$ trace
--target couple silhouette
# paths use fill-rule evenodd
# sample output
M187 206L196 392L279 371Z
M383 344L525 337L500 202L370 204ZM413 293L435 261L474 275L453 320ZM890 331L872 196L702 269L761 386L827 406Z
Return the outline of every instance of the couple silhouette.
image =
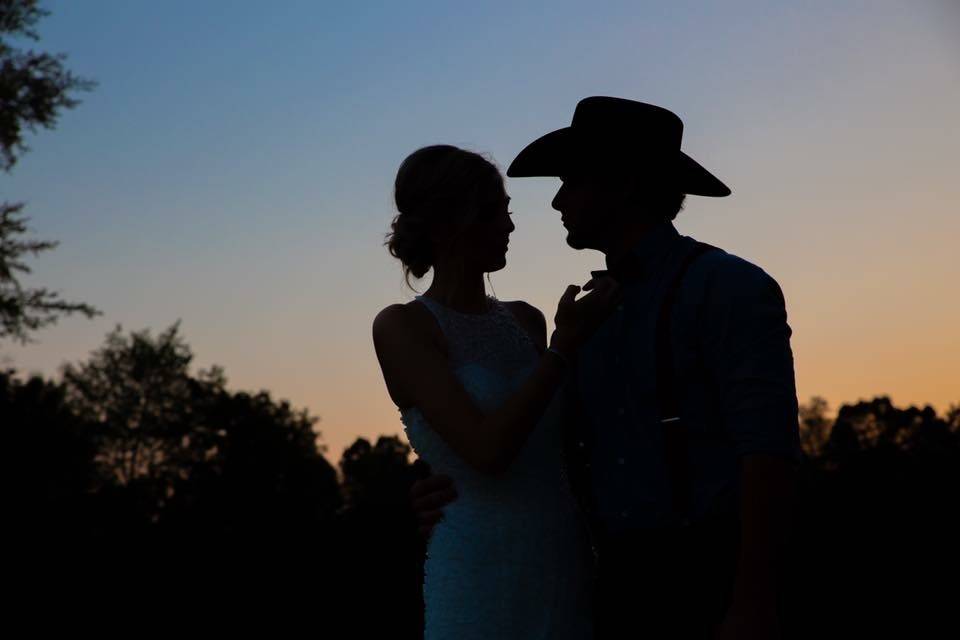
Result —
M431 287L408 303L386 306L373 321L373 340L388 392L398 408L411 445L434 474L413 486L412 499L428 543L424 571L425 639L514 638L779 638L777 586L781 552L789 529L796 463L800 454L797 404L789 328L782 291L773 277L746 260L678 233L673 223L688 194L722 198L731 190L681 150L682 121L667 109L631 100L596 95L579 101L570 126L549 133L526 146L506 170L509 177L553 176L563 181L551 204L560 214L570 248L603 251L608 269L593 272L582 288L571 284L560 296L549 338L543 313L524 301L500 301L486 293L483 274L504 268L513 225L503 177L495 165L476 153L443 144L419 149L402 161L395 182L396 215L386 245L402 263L407 281L433 270Z

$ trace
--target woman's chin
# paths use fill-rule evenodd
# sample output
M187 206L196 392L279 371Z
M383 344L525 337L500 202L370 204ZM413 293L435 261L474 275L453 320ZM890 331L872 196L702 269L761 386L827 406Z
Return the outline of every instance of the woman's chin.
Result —
M501 270L505 268L506 264L506 255L500 259L492 261L488 266L485 272L493 272Z

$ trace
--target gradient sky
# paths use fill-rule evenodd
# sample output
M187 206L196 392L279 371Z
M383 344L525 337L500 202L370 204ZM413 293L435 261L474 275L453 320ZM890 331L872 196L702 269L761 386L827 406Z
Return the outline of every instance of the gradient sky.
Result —
M684 149L733 187L733 196L720 200L692 197L675 223L680 231L758 263L779 281L787 297L800 400L823 394L833 405L886 393L898 404L929 403L941 410L960 399L960 241L960 120L960 4L954 0L757 2L391 2L384 3L120 1L46 2L54 14L40 24L42 49L67 52L69 68L100 83L52 132L40 132L12 175L0 176L1 198L24 201L35 237L62 241L59 247L32 260L27 285L50 287L106 312L94 321L72 316L35 335L36 345L2 347L8 366L55 376L61 363L86 358L115 324L158 333L178 319L200 367L223 365L232 389L266 389L321 418L318 427L334 461L355 437L401 433L398 413L386 394L370 340L370 322L380 307L410 298L398 265L380 245L394 211L390 192L397 166L408 153L429 143L451 143L491 154L504 169L527 141L569 123L576 102L587 95L614 95L652 102L674 110L685 120ZM508 180L515 225L506 269L491 276L498 298L529 300L551 319L560 293L603 262L600 253L570 250L550 201L559 181L535 178Z

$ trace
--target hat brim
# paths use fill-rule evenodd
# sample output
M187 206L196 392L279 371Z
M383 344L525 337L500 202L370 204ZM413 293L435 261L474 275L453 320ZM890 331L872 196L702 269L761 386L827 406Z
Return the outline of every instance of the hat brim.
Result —
M572 131L569 126L549 133L535 140L522 149L509 166L506 173L508 177L545 177L565 175L569 169L572 143Z
M510 177L556 177L568 174L576 170L577 162L583 163L586 159L579 156L571 126L566 127L549 133L528 144L517 156L509 166L506 173ZM681 151L675 173L677 184L681 191L686 194L713 197L723 197L731 194L731 190L720 180L692 158Z

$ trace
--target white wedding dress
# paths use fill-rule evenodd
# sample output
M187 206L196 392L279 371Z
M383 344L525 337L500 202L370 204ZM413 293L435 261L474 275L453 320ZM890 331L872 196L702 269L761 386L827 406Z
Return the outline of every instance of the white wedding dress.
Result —
M413 406L400 412L407 436L416 453L432 466L433 472L452 476L459 498L444 508L444 519L435 526L428 543L424 570L425 640L543 639L576 640L591 638L592 556L583 520L562 472L562 394L557 394L530 436L526 444L507 472L497 477L479 474L458 457ZM435 316L447 340L451 369L480 409L490 413L503 403L533 371L540 357L532 341L504 304L488 296L489 310L482 314L466 314L449 309L424 296L416 296Z

